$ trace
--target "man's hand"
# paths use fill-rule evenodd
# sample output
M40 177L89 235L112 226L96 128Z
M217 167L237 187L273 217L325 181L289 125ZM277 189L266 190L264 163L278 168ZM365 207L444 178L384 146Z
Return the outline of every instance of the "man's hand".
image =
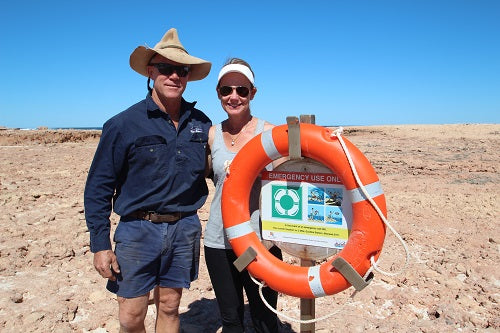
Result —
M94 253L94 266L97 271L102 277L115 281L116 279L116 274L120 273L119 266L115 255L112 250L105 250Z

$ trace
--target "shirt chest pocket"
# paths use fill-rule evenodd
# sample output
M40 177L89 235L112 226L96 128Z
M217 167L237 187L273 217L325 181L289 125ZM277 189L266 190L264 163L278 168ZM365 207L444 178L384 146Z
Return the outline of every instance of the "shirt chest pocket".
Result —
M186 165L183 166L189 169L196 173L202 171L205 167L206 149L208 142L208 134L203 132L196 132L191 134L190 132L189 141L184 143L182 147L182 153L178 157L177 161L181 163ZM190 163L187 166L186 163Z
M191 134L190 142L193 143L199 143L206 144L208 140L208 134L203 132L197 132Z
M132 161L138 166L143 166L159 164L165 164L168 155L168 151L167 140L163 137L159 135L153 135L149 136L145 136L137 138L134 143L134 148L132 152Z
M203 132L200 132L196 133L192 133L190 138L189 143L190 154L194 154L196 159L199 160L204 161L208 139L208 134Z

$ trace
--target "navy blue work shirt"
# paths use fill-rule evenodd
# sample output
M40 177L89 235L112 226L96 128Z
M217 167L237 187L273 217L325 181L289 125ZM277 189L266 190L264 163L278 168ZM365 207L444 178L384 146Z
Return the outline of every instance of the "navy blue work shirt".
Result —
M204 176L206 163L206 149L211 121L204 113L194 107L195 103L189 103L182 99L179 123L177 129L167 113L161 111L153 100L149 93L146 98L110 119L104 124L101 137L87 179L84 195L85 216L90 235L90 248L92 252L111 249L110 234L110 219L111 209L120 216L125 216L137 210L152 211L159 213L180 212L190 212L201 208L207 198L208 190Z

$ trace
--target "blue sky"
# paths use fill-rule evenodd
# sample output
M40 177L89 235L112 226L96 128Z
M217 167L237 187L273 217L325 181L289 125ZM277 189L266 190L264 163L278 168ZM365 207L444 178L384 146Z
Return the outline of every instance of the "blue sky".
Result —
M218 71L228 57L239 57L249 61L256 75L257 94L251 105L252 113L275 124L286 123L286 117L313 113L319 125L443 124L454 123L500 123L500 1L492 0L346 1L119 1L41 1L2 1L0 7L0 126L30 128L43 127L100 127L107 119L146 96L146 79L129 68L129 55L138 45L154 46L170 27L177 28L181 42L191 54L212 61L212 70L206 79L189 83L184 96L189 101L198 100L197 105L216 123L226 118L216 96L215 88Z

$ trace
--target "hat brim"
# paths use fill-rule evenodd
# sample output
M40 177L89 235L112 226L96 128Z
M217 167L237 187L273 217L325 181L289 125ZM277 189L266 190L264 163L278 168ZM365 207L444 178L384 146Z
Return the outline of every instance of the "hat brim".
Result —
M205 60L190 55L186 53L179 52L174 49L168 49L154 50L150 48L142 46L139 46L134 50L130 56L130 65L133 70L144 76L148 77L147 66L151 58L156 54L158 54L172 61L182 64L190 66L190 72L188 81L194 81L203 79L209 74L211 67L211 63Z

